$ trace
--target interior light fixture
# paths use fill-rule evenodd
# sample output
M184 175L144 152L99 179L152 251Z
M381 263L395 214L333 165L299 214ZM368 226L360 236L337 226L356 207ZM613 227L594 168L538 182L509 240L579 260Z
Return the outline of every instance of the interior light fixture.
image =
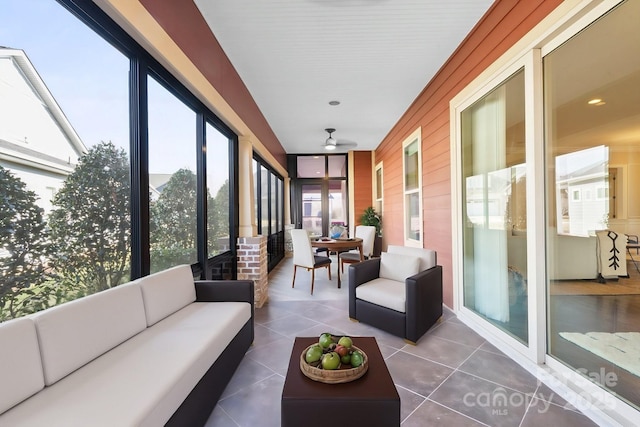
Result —
M334 106L336 106L340 104L340 101L336 100L331 100L330 102L329 100L329 105Z
M590 105L600 105L604 104L603 100L599 98L595 98L588 101L589 106Z
M326 151L327 150L331 151L336 149L337 145L337 141L336 139L332 137L332 133L335 132L335 128L328 128L324 130L329 133L329 137L326 139L324 147Z

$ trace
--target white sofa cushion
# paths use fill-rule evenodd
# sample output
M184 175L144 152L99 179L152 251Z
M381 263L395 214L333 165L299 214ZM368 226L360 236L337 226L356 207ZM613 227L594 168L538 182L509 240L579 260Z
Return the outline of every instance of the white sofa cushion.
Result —
M140 282L148 326L152 325L196 300L196 296L192 271L190 266L186 265L181 265L138 279Z
M63 426L68 427L163 426L182 402L251 316L251 304L240 302L193 303L125 342L60 381L53 387L45 389L0 416L0 425L23 425L33 427Z
M413 256L382 252L381 255L379 277L397 281L404 283L405 279L418 273L420 266L420 258Z
M0 367L0 414L10 408L41 390L44 386L44 379L35 326L33 320L29 318L21 318L0 323Z
M423 271L431 268L435 266L437 261L437 254L435 250L421 248L401 246L397 245L389 245L387 249L388 253L398 254L412 256L420 258L420 264L419 271Z
M146 322L140 289L138 283L132 282L57 306L33 315L39 342L46 386L52 384L146 328Z
M394 310L402 313L406 313L406 287L404 281L403 282L382 278L378 278L356 287L356 298Z

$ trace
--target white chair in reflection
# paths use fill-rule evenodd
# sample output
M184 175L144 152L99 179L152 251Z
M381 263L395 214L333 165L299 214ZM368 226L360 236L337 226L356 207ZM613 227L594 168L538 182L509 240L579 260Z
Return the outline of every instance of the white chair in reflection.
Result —
M329 257L314 255L309 236L307 231L302 229L294 229L290 231L293 248L293 257L294 271L292 285L294 288L297 268L299 266L311 271L311 295L313 295L315 274L315 269L320 268L327 268L329 281L331 278L331 268L330 270L331 260Z
M355 237L363 239L362 247L363 251L364 259L368 259L372 256L376 232L376 226L369 226L357 225L355 231ZM352 250L348 252L339 253L339 266L342 272L344 272L344 263L356 263L361 261L360 256L360 252L357 250Z

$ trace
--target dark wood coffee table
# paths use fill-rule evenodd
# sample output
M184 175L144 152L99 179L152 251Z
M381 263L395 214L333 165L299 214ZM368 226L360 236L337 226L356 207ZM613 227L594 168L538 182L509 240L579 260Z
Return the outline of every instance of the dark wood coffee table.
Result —
M369 367L366 373L360 378L351 382L338 384L327 384L310 380L300 370L300 356L304 349L318 340L318 337L297 337L295 339L282 394L281 405L281 426L286 427L326 427L330 425L380 427L400 426L400 398L375 339L371 337L353 337L353 343L367 354L369 361Z

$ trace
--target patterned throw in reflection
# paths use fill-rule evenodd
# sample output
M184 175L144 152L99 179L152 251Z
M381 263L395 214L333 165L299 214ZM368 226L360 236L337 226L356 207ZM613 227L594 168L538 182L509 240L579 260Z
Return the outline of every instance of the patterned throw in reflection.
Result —
M640 376L640 332L620 332L616 333L596 332L589 332L585 334L572 332L560 332L559 335L565 339L622 368L632 373L637 376Z

